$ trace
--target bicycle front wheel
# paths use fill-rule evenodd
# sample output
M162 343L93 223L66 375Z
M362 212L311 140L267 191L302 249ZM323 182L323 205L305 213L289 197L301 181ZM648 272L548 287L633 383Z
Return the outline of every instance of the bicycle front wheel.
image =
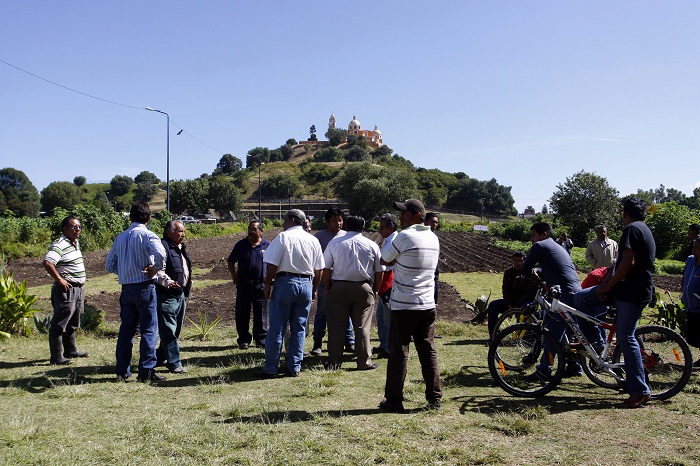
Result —
M652 399L664 400L672 397L684 388L691 376L693 366L691 349L680 334L666 327L655 325L639 326L634 333L639 343L646 375L647 383L651 391ZM624 360L619 340L613 356L614 363Z
M523 309L519 308L513 308L503 313L498 319L494 328L493 333L491 336L493 341L493 337L505 328L518 323L529 323L531 324L536 322L531 315L522 315Z
M561 344L547 331L536 325L520 323L506 328L496 334L489 349L488 358L488 364L490 372L495 381L508 393L516 396L527 397L538 397L546 394L556 387L563 377L565 357ZM551 374L544 374L536 370L543 356L546 364L552 367ZM551 348L545 355L544 347Z

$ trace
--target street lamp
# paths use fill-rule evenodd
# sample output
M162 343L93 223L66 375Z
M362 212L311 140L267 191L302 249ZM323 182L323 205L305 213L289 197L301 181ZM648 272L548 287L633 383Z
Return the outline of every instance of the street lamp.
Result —
M261 212L261 166L265 162L261 162L259 157L257 156L252 155L248 154L247 157L251 158L257 162L258 162L258 178L259 184L258 188L259 200L258 221L262 221Z
M167 119L167 134L166 157L166 209L170 215L170 178L169 173L170 169L169 158L169 113L149 107L145 107L146 110L151 111L157 112L165 115Z

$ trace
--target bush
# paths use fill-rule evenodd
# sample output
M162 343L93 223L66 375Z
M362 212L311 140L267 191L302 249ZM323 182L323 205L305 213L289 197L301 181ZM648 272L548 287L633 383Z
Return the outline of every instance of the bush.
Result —
M39 310L33 307L37 297L27 293L27 285L26 278L20 285L15 280L12 273L7 271L4 256L0 261L0 332L12 335L22 335L27 336L33 333L29 324L29 319Z
M106 315L106 312L95 307L85 302L84 307L83 313L80 320L80 328L87 332L97 330L103 322Z
M523 241L530 241L530 229L533 223L528 220L521 219L516 221L512 221L493 223L489 226L490 232L495 235L504 237L512 240Z

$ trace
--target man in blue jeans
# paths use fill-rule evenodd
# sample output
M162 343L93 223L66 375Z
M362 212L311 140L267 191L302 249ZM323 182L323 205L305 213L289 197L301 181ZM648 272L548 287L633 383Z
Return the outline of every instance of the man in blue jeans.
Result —
M287 375L297 378L301 369L306 325L312 302L315 297L324 266L323 255L319 241L305 231L306 217L302 210L292 209L285 216L283 225L284 231L277 235L266 250L264 261L267 265L264 294L269 300L269 324L265 345L265 360L263 368L254 374L261 378L277 378L283 338L288 325L290 329L290 342L287 354Z
M617 341L622 350L625 365L626 381L626 389L631 396L622 403L625 408L639 408L650 399L650 391L645 379L645 373L639 343L634 336L638 321L644 308L651 301L654 289L652 281L655 255L655 243L652 233L644 221L646 216L646 202L635 197L624 201L622 218L625 228L619 243L618 256L610 280L605 283L593 288L600 301L605 302L610 296L614 300L617 312L616 325ZM595 302L584 300L591 306L584 306L579 310L591 314L596 314ZM602 344L598 337L586 334L594 346Z
M157 322L155 281L153 277L156 271L164 269L166 254L159 237L145 226L151 219L150 207L142 202L133 204L130 212L131 226L117 236L106 260L106 271L117 274L122 288L120 299L120 317L121 321L116 348L116 372L118 381L124 381L131 376L131 364L134 336L138 327L141 335L138 380L142 382L158 382L166 379L156 374L156 346L158 338L158 326Z

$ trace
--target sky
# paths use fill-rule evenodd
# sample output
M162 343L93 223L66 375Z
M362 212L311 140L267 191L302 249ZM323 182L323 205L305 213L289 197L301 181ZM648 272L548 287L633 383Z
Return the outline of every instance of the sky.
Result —
M71 181L80 174L90 182L107 182L115 175L135 176L144 169L166 179L167 123L165 115L144 110L150 106L170 115L170 180L191 179L213 171L222 155L228 152L245 161L246 152L256 147L277 148L290 138L305 140L313 123L322 139L332 112L343 129L355 115L365 130L379 126L385 144L418 167L438 169L510 186L519 212L531 204L538 212L560 185L581 170L598 174L623 195L664 185L690 194L700 183L700 1L411 1L350 2L308 1L55 1L0 1L0 166L22 170L40 191L52 181Z

